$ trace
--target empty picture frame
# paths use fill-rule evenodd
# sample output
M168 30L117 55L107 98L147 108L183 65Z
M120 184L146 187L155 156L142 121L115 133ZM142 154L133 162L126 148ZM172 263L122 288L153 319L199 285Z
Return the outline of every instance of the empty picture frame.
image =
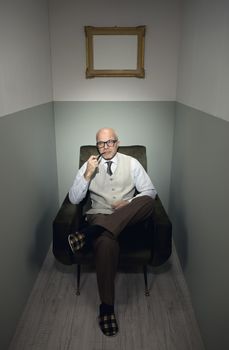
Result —
M144 50L145 26L129 27L101 27L85 26L86 48L86 78L101 77L134 77L143 78L145 77L144 62Z

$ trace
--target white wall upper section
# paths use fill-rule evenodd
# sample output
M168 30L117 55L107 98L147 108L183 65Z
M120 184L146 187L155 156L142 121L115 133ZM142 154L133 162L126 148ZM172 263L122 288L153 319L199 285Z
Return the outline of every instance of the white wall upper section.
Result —
M229 121L229 24L229 4L228 0L185 0L184 13L182 29L182 40L179 67L178 89L177 96L178 101L190 106L221 118Z
M50 19L51 33L54 100L58 101L115 100L176 100L177 61L179 44L180 22L180 0L124 0L96 0L77 0L50 0ZM145 65L146 75L145 79L133 78L103 78L85 79L85 72L86 62L84 25L101 26L129 26L146 25L145 50Z
M52 89L50 59L50 51L48 19L48 11L47 0L19 0L15 1L11 0L0 1L0 117L4 115L28 108L33 106L52 101Z

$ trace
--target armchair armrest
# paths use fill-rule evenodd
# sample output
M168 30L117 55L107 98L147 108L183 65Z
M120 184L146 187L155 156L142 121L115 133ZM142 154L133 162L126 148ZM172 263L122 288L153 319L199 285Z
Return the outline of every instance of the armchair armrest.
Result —
M170 257L172 250L172 224L163 206L159 197L157 196L155 200L155 211L154 222L153 245L153 251L152 256L151 265L158 266L162 264Z
M73 204L69 201L68 194L64 200L53 222L53 253L57 260L66 265L70 265L74 263L72 254L67 240L67 236L71 233L75 231L79 228L81 218L82 210L81 205L77 205Z

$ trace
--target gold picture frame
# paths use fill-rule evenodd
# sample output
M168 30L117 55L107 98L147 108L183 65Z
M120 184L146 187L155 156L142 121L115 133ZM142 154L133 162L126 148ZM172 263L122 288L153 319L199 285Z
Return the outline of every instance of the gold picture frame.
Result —
M86 50L86 78L103 77L134 77L145 78L144 59L145 33L146 26L128 27L101 27L85 26Z

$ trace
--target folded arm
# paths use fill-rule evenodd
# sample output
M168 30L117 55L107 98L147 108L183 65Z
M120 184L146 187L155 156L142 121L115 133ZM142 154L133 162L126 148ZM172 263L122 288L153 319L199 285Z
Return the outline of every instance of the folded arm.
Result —
M71 187L69 191L69 199L72 204L79 204L86 196L89 185L90 182L85 179L84 175L86 170L87 164L86 162L79 170Z
M152 183L150 178L143 167L138 160L137 160L133 158L131 164L132 168L132 172L133 180L138 194L133 198L145 195L149 196L154 199L156 198L157 192L153 184Z

